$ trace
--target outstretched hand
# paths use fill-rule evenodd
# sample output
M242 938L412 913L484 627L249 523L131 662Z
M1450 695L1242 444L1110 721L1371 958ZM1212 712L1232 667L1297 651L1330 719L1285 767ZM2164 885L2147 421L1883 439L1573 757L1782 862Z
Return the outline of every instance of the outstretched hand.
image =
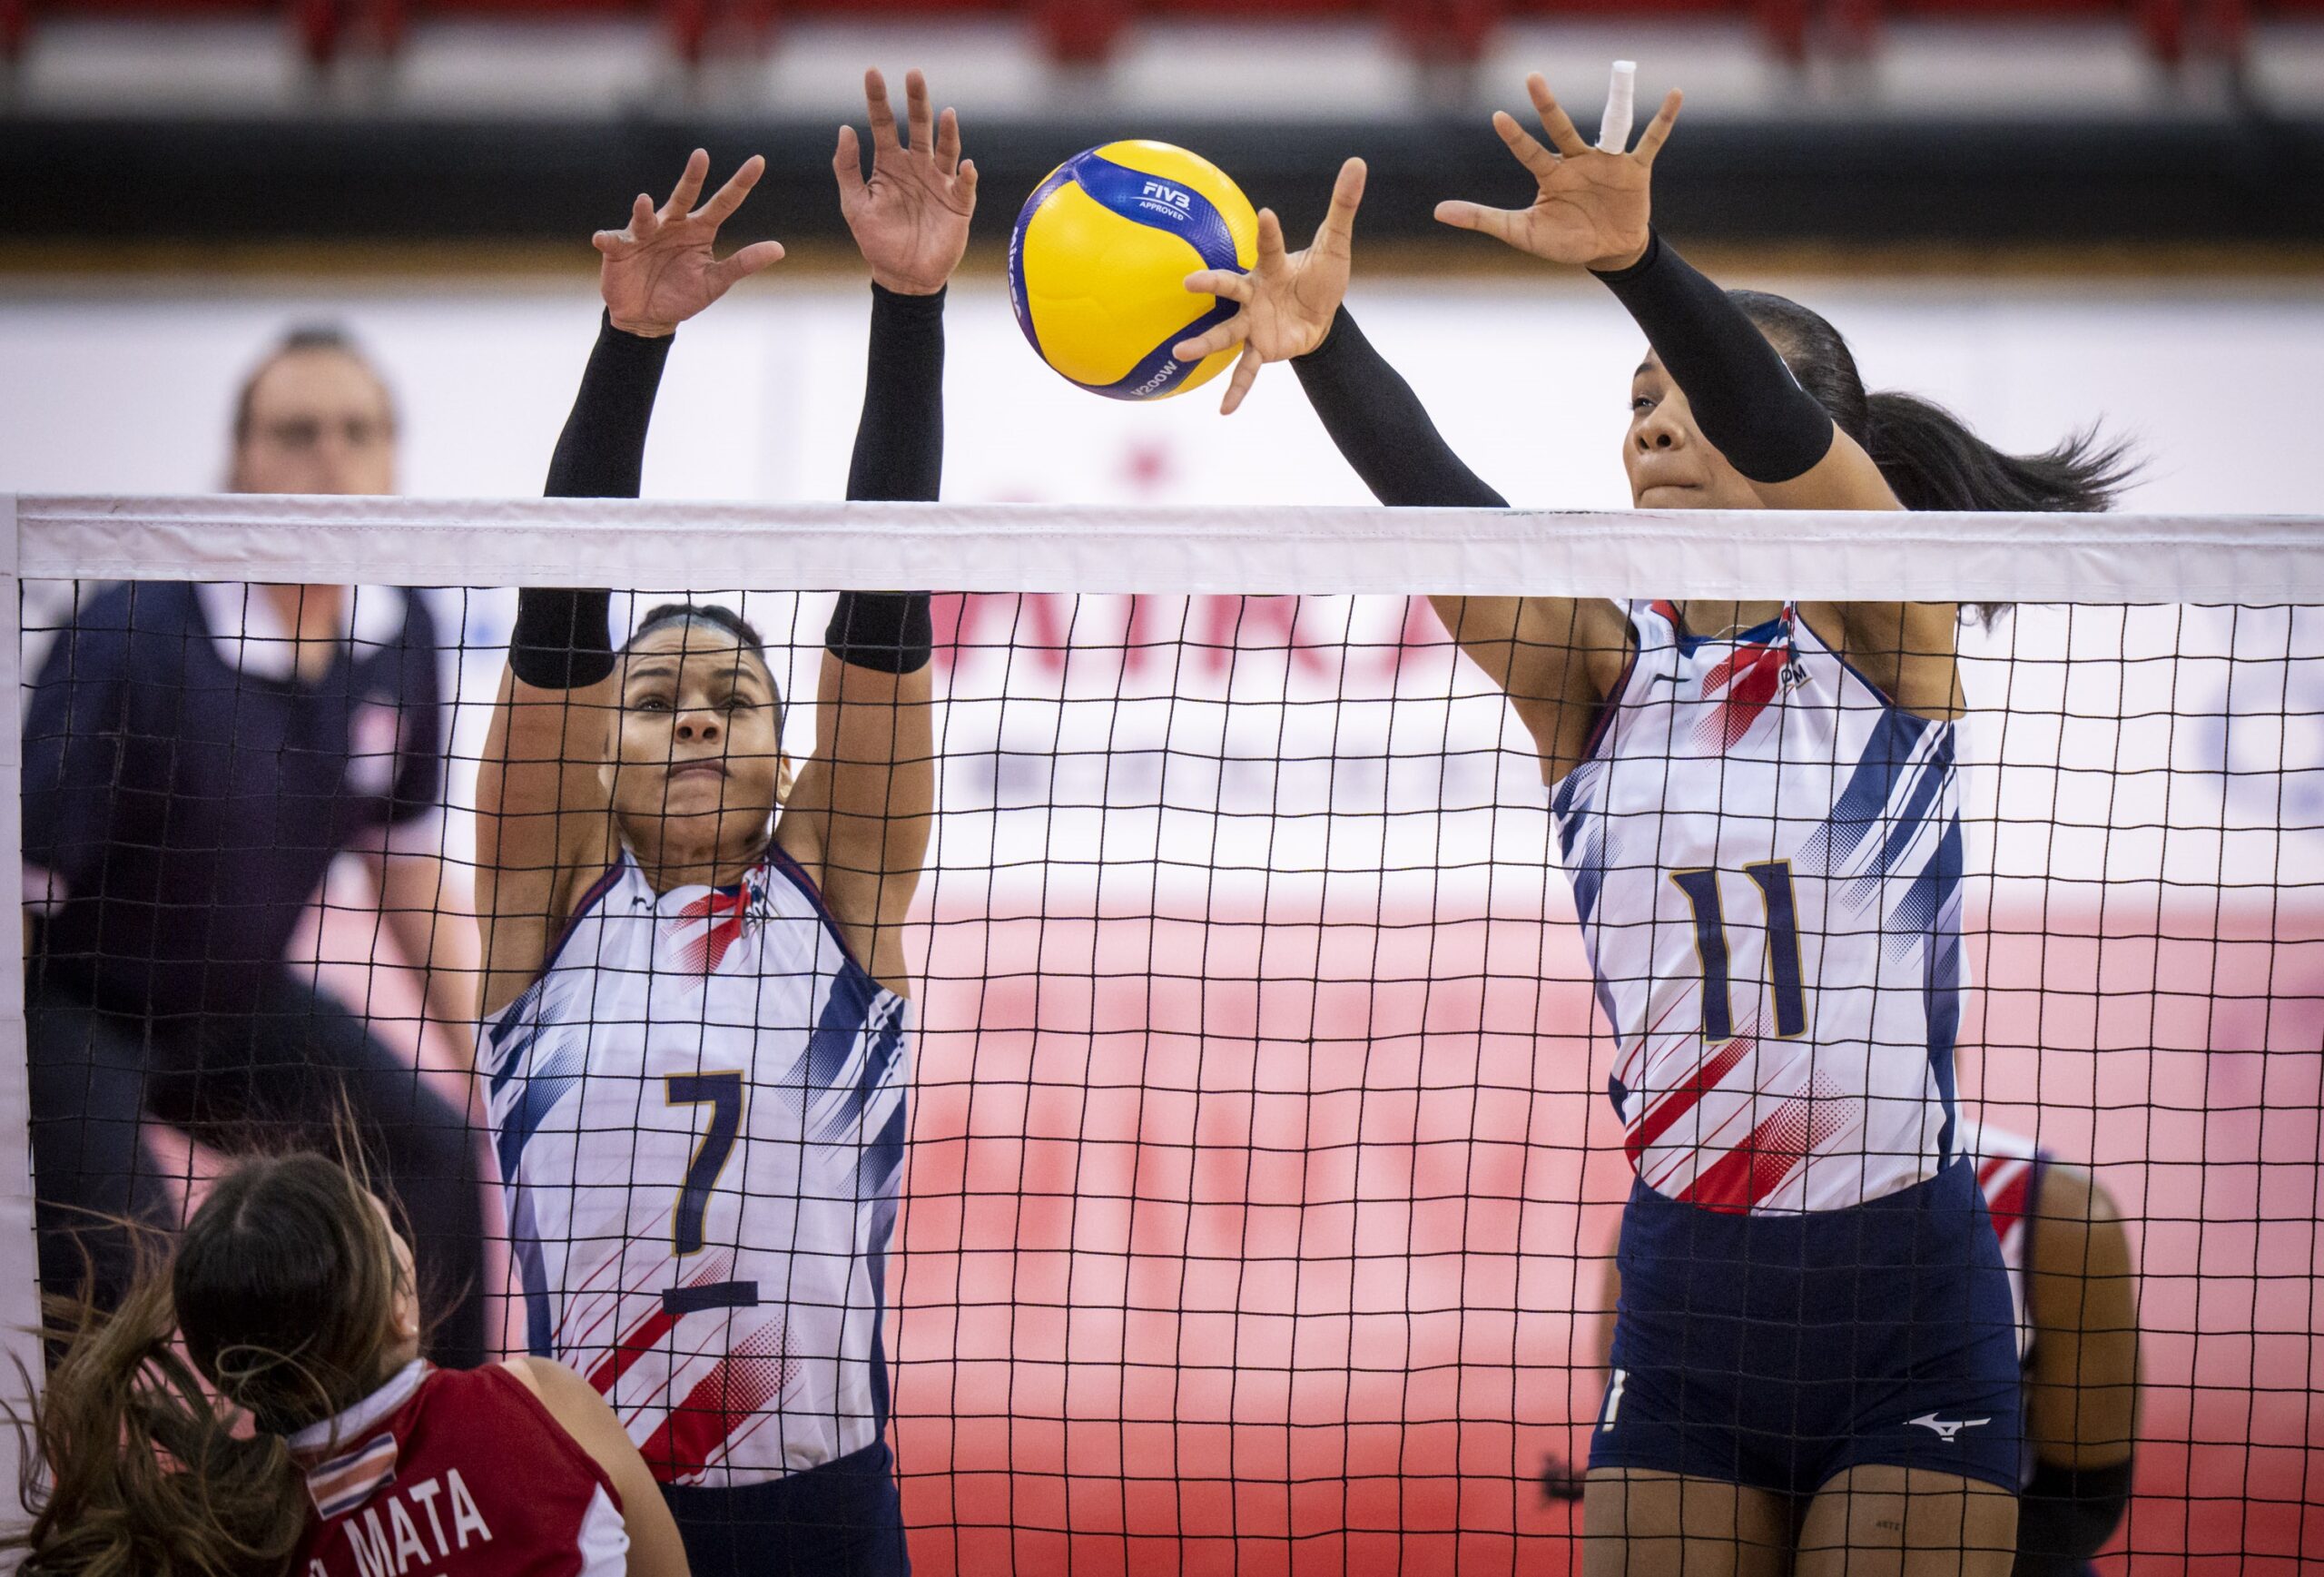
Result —
M718 227L735 212L765 171L765 160L753 154L700 210L693 207L711 168L706 151L694 151L667 202L657 210L647 193L636 196L626 228L596 232L592 243L602 255L600 289L615 328L640 336L663 337L722 297L735 282L773 264L785 254L780 242L757 241L722 260L714 253Z
M1172 348L1173 358L1188 365L1240 343L1244 348L1221 401L1221 414L1232 414L1243 401L1263 365L1315 350L1328 332L1345 291L1351 272L1353 222L1364 191L1367 169L1361 159L1350 158L1339 172L1330 206L1310 245L1296 253L1286 252L1280 221L1270 208L1259 211L1256 264L1252 271L1207 270L1190 274L1184 283L1187 291L1213 295L1239 303L1240 310L1229 320Z
M949 107L933 116L923 74L911 70L906 77L909 147L900 138L883 78L876 69L865 72L865 92L872 140L872 166L868 182L863 174L858 134L851 124L840 127L834 162L843 216L878 284L898 293L930 295L944 287L965 251L978 177L973 161L963 159L957 113Z
M1555 152L1544 147L1503 111L1493 115L1494 130L1538 182L1537 197L1528 208L1503 211L1464 202L1443 202L1434 212L1441 222L1492 235L1516 249L1550 261L1609 271L1628 266L1643 255L1649 238L1650 169L1671 130L1683 97L1672 90L1631 151L1603 151L1587 143L1551 94L1541 74L1528 76L1527 88Z

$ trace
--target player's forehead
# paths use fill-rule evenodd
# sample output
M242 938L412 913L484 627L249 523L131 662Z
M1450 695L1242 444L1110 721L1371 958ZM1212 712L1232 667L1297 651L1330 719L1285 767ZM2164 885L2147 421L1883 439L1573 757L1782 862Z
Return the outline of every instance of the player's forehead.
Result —
M351 350L333 345L287 350L274 357L259 373L251 387L251 413L257 421L277 420L307 414L350 412L383 419L389 413L386 386L369 364Z
M676 675L703 680L731 677L739 671L772 684L771 671L763 657L732 631L710 620L688 618L655 625L632 639L626 651L626 671L632 676Z

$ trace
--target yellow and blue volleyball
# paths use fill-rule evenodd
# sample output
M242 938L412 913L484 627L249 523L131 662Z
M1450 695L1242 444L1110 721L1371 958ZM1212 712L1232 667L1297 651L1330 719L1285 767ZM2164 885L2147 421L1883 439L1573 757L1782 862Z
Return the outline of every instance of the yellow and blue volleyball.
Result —
M1016 315L1026 338L1048 364L1076 385L1112 398L1137 400L1166 398L1205 383L1235 357L1230 350L1187 366L1172 356L1172 346L1234 316L1236 302L1186 291L1185 277L1200 269L1249 270L1256 258L1256 216L1248 200L1224 171L1185 149L1153 141L1131 140L1101 144L1063 163L1036 188L1019 216L1009 254L1009 284Z

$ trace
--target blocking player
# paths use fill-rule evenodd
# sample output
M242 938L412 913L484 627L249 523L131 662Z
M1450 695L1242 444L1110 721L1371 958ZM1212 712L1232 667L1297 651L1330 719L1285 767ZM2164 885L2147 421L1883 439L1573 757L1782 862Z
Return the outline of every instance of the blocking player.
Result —
M730 610L680 603L652 610L620 650L610 640L607 592L525 591L478 786L478 859L487 977L482 1050L532 1352L569 1361L615 1407L665 1491L696 1573L902 1573L908 1562L889 1444L883 1296L904 1147L910 991L900 931L923 867L934 794L928 594L842 594L826 632L812 753L793 777L781 744L784 700L757 632ZM934 499L940 477L943 291L965 246L976 182L950 109L934 116L920 74L908 77L909 145L900 138L880 74L867 74L872 173L862 176L855 132L842 128L835 160L843 212L873 277L870 373L848 488L853 499ZM769 241L717 259L712 243L764 169L754 158L697 211L709 159L697 151L666 204L638 198L626 230L597 235L606 318L550 471L553 497L634 497L654 395L676 328L782 252Z
M2022 1421L2009 1284L1953 1110L1953 1053L1960 1005L1960 834L1953 724L1963 711L1952 604L1468 597L1435 601L1456 641L1503 688L1534 740L1600 997L1620 1045L1610 1087L1637 1175L1620 1244L1624 1297L1585 1499L1592 1572L2004 1574L2014 1557ZM2037 458L2002 455L1936 407L1905 395L1867 395L1838 333L1796 302L1719 291L1649 227L1649 169L1677 118L1675 93L1638 143L1585 143L1537 74L1528 81L1554 153L1500 114L1495 128L1538 181L1535 202L1513 212L1447 202L1438 215L1554 262L1590 266L1645 330L1650 349L1632 379L1622 458L1637 505L1658 508L2096 508L2122 477L2119 454L2081 439ZM1315 246L1288 255L1270 214L1253 273L1197 272L1187 288L1244 302L1236 318L1175 349L1180 360L1246 346L1225 399L1231 410L1264 361L1290 358L1334 442L1385 504L1502 505L1450 453L1403 382L1364 343L1341 305L1363 166L1351 160Z

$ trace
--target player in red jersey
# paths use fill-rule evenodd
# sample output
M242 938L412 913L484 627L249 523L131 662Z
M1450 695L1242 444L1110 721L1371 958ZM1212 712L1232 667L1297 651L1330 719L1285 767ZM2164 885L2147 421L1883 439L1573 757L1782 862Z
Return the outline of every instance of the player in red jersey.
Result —
M219 1179L166 1259L148 1268L110 1317L83 1304L35 1412L34 1434L51 1483L25 1497L32 1525L0 1546L22 1548L27 1574L167 1572L192 1577L686 1577L678 1533L642 1459L608 1407L578 1375L555 1363L528 1357L470 1371L438 1370L419 1357L421 1331L411 1251L379 1201L341 1166L310 1154L247 1161Z

